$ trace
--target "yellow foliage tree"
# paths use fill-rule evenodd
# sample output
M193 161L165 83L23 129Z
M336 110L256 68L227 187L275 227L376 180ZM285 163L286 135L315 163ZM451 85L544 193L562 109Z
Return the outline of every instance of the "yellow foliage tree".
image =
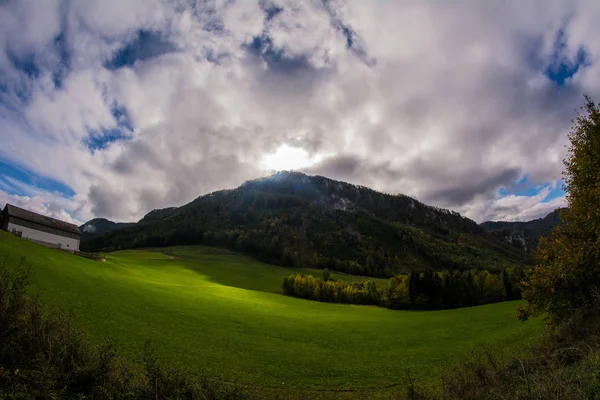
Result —
M564 161L565 167L564 177L568 208L561 213L562 222L549 237L540 241L537 252L538 263L530 276L522 285L523 297L528 303L519 309L519 317L523 319L541 313L547 313L554 325L576 317L586 316L597 312L600 307L600 108L586 95L586 105L574 121L574 125L569 135L570 145L567 157Z

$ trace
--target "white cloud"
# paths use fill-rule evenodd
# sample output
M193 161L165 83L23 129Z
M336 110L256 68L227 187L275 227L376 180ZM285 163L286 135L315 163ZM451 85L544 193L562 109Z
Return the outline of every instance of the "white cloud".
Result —
M60 205L83 221L94 216L134 221L153 208L184 204L203 193L234 186L263 174L261 160L285 146L304 149L309 160L320 160L309 171L387 191L413 195L430 204L452 208L478 220L491 218L522 219L538 217L563 200L542 203L543 198L522 196L497 197L498 189L526 176L533 185L559 180L570 121L585 92L600 95L598 44L600 9L595 1L469 2L348 2L252 1L223 2L99 1L85 2L11 2L0 5L0 72L7 91L0 93L0 157L71 185L77 196ZM105 66L125 46L134 44L140 30L155 32L172 44L172 50L114 70ZM587 64L560 89L543 74L550 62L558 29L563 28L567 39L563 56L574 61L581 47L588 53ZM133 128L129 139L92 152L84 145L89 134L119 127L112 114L115 105L125 110ZM14 60L31 60L40 70L33 78L15 65ZM50 201L39 194L27 198L41 203ZM281 7L268 18L265 8ZM62 73L59 86L54 84L58 72ZM17 26L23 35L13 35Z
M0 207L2 207L7 203L36 212L37 213L72 223L78 225L82 224L82 220L78 219L65 210L72 210L76 209L76 200L65 199L60 193L54 193L38 190L33 187L26 185L22 185L28 194L24 195L17 195L9 193L0 188Z
M32 127L36 131L50 136L55 142L76 145L85 137L90 129L96 131L106 128L116 128L116 123L110 111L111 99L107 98L106 89L106 79L110 78L104 69L91 69L70 74L63 84L63 88L56 90L37 91L31 101L24 109L24 113Z
M551 192L559 186L559 181L556 181L551 184L544 186L534 196L516 195L498 196L493 200L474 202L466 206L465 211L471 215L474 219L481 222L485 220L504 221L527 221L543 217L552 212L558 208L566 207L567 204L565 196L561 196L547 200Z

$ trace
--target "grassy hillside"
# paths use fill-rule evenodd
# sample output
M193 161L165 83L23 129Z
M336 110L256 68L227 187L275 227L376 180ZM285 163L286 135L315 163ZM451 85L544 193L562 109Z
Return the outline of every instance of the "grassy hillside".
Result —
M0 258L16 260L25 255L34 272L33 285L52 304L72 308L78 320L97 342L111 335L121 347L135 354L141 351L144 341L153 340L161 358L193 371L207 373L218 378L263 387L298 387L314 389L378 389L403 382L407 368L418 378L434 377L440 369L467 358L472 350L487 346L507 354L519 351L528 341L537 339L542 330L542 321L519 322L515 317L515 302L445 311L420 312L394 311L380 308L322 303L282 296L280 287L282 278L291 271L306 272L311 270L281 268L261 263L247 257L211 249L195 247L162 249L166 254L149 251L125 251L108 254L105 262L97 262L45 248L0 231Z

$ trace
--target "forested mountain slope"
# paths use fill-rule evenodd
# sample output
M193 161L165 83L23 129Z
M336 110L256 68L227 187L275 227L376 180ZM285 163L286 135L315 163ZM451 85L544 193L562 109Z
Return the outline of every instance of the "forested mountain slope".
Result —
M514 246L530 252L534 251L539 241L540 237L548 236L561 221L559 213L561 209L557 209L543 218L525 222L488 221L481 224L481 227L488 232L500 238L502 238Z
M135 223L131 223L115 222L108 220L104 218L95 218L78 227L82 235L80 246L81 249L85 249L88 247L88 243L95 237L106 233L115 230L124 228L135 225Z
M101 234L109 232L114 230L123 228L134 225L136 223L129 223L115 222L102 218L96 218L87 222L79 227L80 231L84 234Z
M325 268L362 275L383 277L413 269L457 269L478 268L499 270L509 266L519 266L529 263L528 255L499 238L489 234L475 222L454 212L428 206L408 196L379 193L371 189L317 176L309 176L296 172L281 172L270 177L246 182L236 189L215 192L198 198L185 206L152 211L135 225L92 238L83 248L88 251L99 251L129 248L193 244L205 244L229 247L275 264Z

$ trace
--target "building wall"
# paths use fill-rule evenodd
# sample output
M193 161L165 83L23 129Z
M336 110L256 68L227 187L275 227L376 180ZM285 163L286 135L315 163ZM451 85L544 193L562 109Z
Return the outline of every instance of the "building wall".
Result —
M28 228L60 236L79 240L81 235L73 232L69 232L59 229L34 222L10 215L8 217L13 224Z
M29 227L25 227L17 224L11 221L9 221L7 229L8 232L17 231L22 232L22 238L30 239L37 242L48 243L54 245L60 245L60 248L71 251L79 251L79 239L71 238L58 235L51 233L45 232Z

